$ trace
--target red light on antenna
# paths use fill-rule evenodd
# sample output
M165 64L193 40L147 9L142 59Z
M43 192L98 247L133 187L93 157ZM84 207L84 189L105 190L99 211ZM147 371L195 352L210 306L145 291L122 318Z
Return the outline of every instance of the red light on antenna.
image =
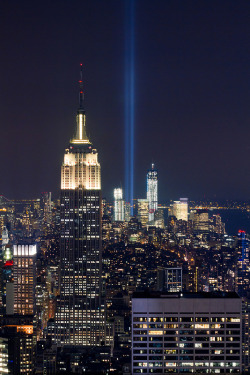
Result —
M81 94L83 94L83 91L80 91Z
M4 265L4 267L13 266L13 261L11 260L7 261L6 261Z
M80 63L80 67L81 66L84 64Z

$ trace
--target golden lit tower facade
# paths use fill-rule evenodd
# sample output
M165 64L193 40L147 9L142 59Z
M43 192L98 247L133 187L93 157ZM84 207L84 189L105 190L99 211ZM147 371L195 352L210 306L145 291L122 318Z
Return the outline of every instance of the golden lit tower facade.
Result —
M86 134L86 119L83 107L82 73L81 71L79 108L76 115L77 125L76 134L69 146L65 151L64 159L61 170L61 175L60 250L60 296L58 302L56 316L56 339L58 345L70 344L75 345L88 345L93 346L100 345L103 338L103 311L101 301L101 175L97 152L93 147Z

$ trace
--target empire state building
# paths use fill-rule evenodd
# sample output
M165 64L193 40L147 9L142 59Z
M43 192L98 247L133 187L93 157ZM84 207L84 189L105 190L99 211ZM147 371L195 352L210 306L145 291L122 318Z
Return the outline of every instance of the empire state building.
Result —
M82 345L93 346L100 345L103 338L104 327L103 308L101 300L101 174L97 151L92 145L86 134L86 118L83 106L82 64L81 73L79 99L79 105L76 118L76 133L65 152L61 169L60 228L60 295L58 299L56 315L56 340L58 345Z

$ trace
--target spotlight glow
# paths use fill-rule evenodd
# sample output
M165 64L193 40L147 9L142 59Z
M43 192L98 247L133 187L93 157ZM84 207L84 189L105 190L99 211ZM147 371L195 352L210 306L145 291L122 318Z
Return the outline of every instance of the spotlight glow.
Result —
M125 3L126 8L125 31L125 193L126 201L130 202L131 208L131 215L133 215L133 208L134 186L134 96L135 98L134 89L134 21L134 0L127 0Z

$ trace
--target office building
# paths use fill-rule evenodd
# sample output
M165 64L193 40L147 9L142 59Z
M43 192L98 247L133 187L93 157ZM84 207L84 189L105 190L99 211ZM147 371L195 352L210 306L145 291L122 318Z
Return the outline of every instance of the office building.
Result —
M33 326L33 316L24 316L17 315L13 316L5 316L2 320L0 334L0 374L5 374L18 375L23 374L25 375L30 374L34 374L34 360L35 338Z
M194 233L200 234L203 233L209 233L210 229L209 214L208 210L204 209L199 209L197 210L193 210L190 214L190 219L192 220Z
M172 215L176 217L177 220L181 220L186 221L188 220L188 199L186 198L180 198L180 200L178 201L174 201L172 208Z
M154 223L155 227L159 228L164 229L164 212L162 208L158 208L156 212L155 211L154 219Z
M101 303L101 196L101 169L97 151L92 145L86 134L86 117L83 105L83 90L81 77L80 83L79 106L76 117L77 123L76 133L65 152L64 159L61 170L61 177L60 252L60 296L58 300L56 313L57 345L81 345L94 346L102 344L104 328L103 307Z
M174 268L158 268L157 271L157 289L158 291L171 292L181 292L182 290L182 268L178 267Z
M43 192L42 194L41 201L41 205L43 216L43 223L47 224L51 224L52 216L52 205L51 192Z
M124 221L125 219L125 203L123 199L123 190L120 188L115 188L114 191L114 221Z
M141 223L142 227L146 227L147 223L148 225L149 211L149 203L147 199L138 199L137 202L137 213L138 219Z
M155 168L154 164L152 164L151 169L148 171L147 176L147 190L148 210L148 221L150 222L154 222L154 215L158 208L158 173L156 169Z
M36 264L37 244L14 244L13 247L13 260L14 290L14 313L21 315L31 315L35 314L35 297L36 275ZM9 299L9 303L11 306L11 298L8 297L8 292L10 293L12 292L7 290L7 302ZM8 312L11 313L11 307L6 302L6 310L8 307Z
M125 202L125 221L128 222L129 222L130 218L131 218L131 206L129 202Z
M210 228L210 232L212 232L220 236L223 236L225 233L225 223L223 223L220 215L219 214L215 214L214 216L213 214L210 220L211 223Z
M132 300L132 373L158 374L163 373L241 373L242 367L242 299L235 293L221 293L197 293L193 294L179 293L164 294L158 293L135 293Z

